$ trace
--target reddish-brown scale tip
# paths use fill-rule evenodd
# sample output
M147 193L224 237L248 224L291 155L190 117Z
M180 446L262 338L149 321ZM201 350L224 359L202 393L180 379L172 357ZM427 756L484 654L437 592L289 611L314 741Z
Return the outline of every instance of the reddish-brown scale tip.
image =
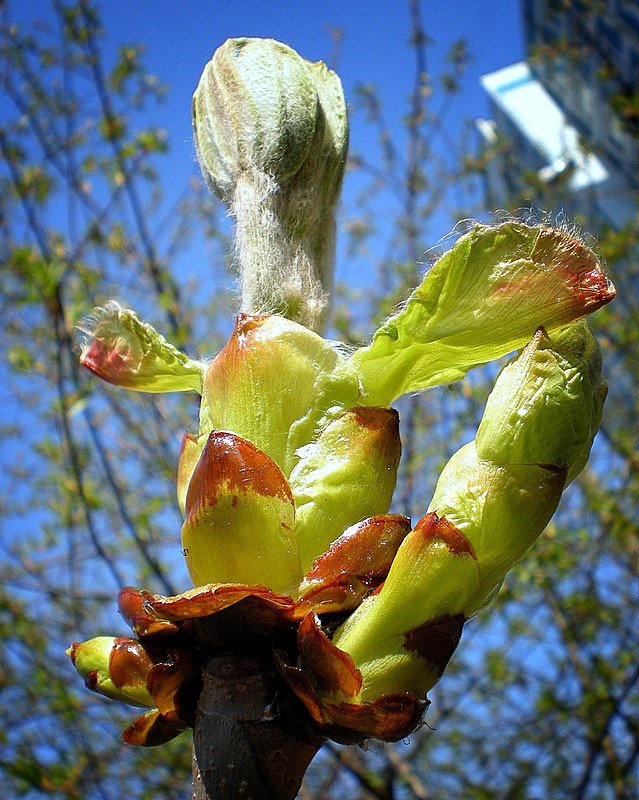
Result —
M234 329L226 343L209 365L206 375L205 382L206 386L215 387L215 391L223 392L226 383L238 368L246 354L246 350L251 348L254 333L269 317L265 315L251 315L242 313L236 316Z
M98 670L90 670L85 677L85 685L89 690L95 691L98 683L98 677L99 673Z
M260 621L265 629L270 625L277 628L289 626L293 618L294 602L290 597L277 594L266 587L228 584L211 584L200 586L173 597L166 597L147 593L149 610L163 619L178 622L211 616L242 601L247 614Z
M156 710L147 713L137 718L127 727L123 733L123 740L128 744L140 746L155 746L166 743L180 734L182 729L179 729L169 724L167 720Z
M119 688L136 683L146 684L146 675L152 666L152 661L140 640L122 637L115 640L109 657L109 673L114 685Z
M118 594L118 610L127 623L138 636L174 634L178 630L173 624L163 619L159 619L149 611L148 600L149 594L135 587L123 587Z
M187 442L197 443L198 437L190 433L186 432L182 435L181 446L181 451L183 451L185 447Z
M350 413L354 414L358 424L363 427L370 429L379 430L388 427L391 434L399 434L399 414L395 409L391 408L367 407L358 406L351 409Z
M374 737L386 741L397 741L406 737L417 728L429 701L420 699L410 693L403 693L384 695L372 702L358 703L331 700L319 694L308 672L281 662L277 665L291 689L304 705L318 728L323 734L342 744L357 744L368 738Z
M444 517L439 517L436 512L429 512L419 520L414 529L413 534L419 533L421 536L421 541L426 542L431 539L437 539L445 543L449 550L455 555L470 555L473 559L477 560L476 554L471 544L461 531Z
M352 575L371 585L384 578L401 543L410 531L410 519L399 515L382 514L367 518L350 527L345 533L333 542L327 551L316 559L311 569L305 577L305 581L331 581L337 577Z
M466 619L465 614L457 614L453 615L442 615L426 622L404 633L404 649L416 653L435 669L439 677L443 673L459 642Z
M190 481L186 499L186 515L187 521L204 507L216 505L221 489L226 494L237 495L251 491L264 496L276 496L285 501L294 504L293 496L289 485L277 464L265 453L250 442L230 432L213 431L210 435L197 463Z
M318 618L314 613L310 613L301 623L298 630L297 639L300 655L303 665L313 673L321 690L329 692L339 692L348 697L356 695L360 691L362 684L362 678L360 672L349 655L334 645L323 632Z
M240 313L236 317L233 335L240 337L248 335L252 331L260 327L269 317L269 315L258 315L254 314Z

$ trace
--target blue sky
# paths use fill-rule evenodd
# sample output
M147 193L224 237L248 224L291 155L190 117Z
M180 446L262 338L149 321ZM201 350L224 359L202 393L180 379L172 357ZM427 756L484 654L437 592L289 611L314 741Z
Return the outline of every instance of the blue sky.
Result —
M334 47L329 28L338 27L344 32L337 67L348 99L353 97L353 88L359 81L376 84L386 107L386 117L399 130L413 76L412 56L406 44L410 27L408 0L384 0L376 2L349 0L322 2L315 0L280 0L219 2L215 0L185 0L181 3L113 0L99 3L106 27L113 39L145 42L147 66L171 87L161 115L168 123L175 177L189 170L194 160L190 128L190 99L203 66L227 37L248 36L274 37L289 44L307 59L330 61ZM486 99L479 85L479 75L518 60L523 54L520 3L516 0L449 0L445 2L422 2L423 27L434 43L429 52L429 69L435 76L442 69L444 56L453 40L467 38L473 58L464 81L464 91L454 99L446 117L450 124L486 113ZM370 133L361 117L351 125L351 140L354 148L365 148Z
M360 0L260 0L235 0L226 3L219 0L95 0L107 32L102 44L107 63L116 45L127 43L144 43L146 67L168 86L166 101L152 111L149 121L166 129L171 151L159 161L167 208L183 190L190 176L197 172L191 132L190 99L203 67L219 44L229 37L246 36L274 37L291 45L306 59L327 61L339 71L348 101L353 99L356 83L372 83L377 87L391 131L400 138L414 71L412 54L407 44L410 28L409 0L380 0L371 3ZM479 76L523 58L520 0L450 0L443 2L423 1L421 5L423 28L433 43L428 50L428 69L434 80L446 65L445 56L453 41L466 38L472 57L460 91L446 110L446 131L452 141L465 120L486 114L487 99L479 84ZM375 133L360 113L351 119L351 151L375 153ZM28 27L35 18L51 18L50 0L10 3L11 16ZM428 229L428 245L436 243L456 221L442 209ZM337 278L350 282L357 279L358 267L347 264L338 248ZM348 206L358 188L357 176L346 175L343 198ZM330 28L339 28L343 35L336 64L332 64L335 48ZM191 264L201 260L197 252L190 255ZM382 218L387 209L383 207L375 211Z
M197 83L201 69L218 45L228 37L247 36L273 37L286 42L310 60L329 60L333 47L329 29L335 27L342 29L344 35L338 69L347 92L358 81L377 83L391 107L395 96L399 102L407 94L412 67L406 43L410 25L408 3L401 0L382 0L375 3L358 0L319 2L315 0L235 0L231 3L214 0L153 1L104 0L98 4L107 29L115 40L141 41L146 44L148 66L172 87L167 107L174 121L176 134L189 137L188 105L182 105ZM457 113L475 116L485 108L477 78L483 73L515 61L523 54L519 0L453 0L434 2L427 0L421 4L425 32L434 40L431 68L436 73L442 55L454 40L464 37L470 41L473 57L466 83L466 92L456 101Z

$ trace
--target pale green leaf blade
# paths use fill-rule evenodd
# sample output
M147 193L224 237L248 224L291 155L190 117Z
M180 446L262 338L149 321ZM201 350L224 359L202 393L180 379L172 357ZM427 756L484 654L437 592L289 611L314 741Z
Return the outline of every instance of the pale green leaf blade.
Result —
M80 357L82 364L105 381L127 389L154 393L180 391L194 391L201 394L205 364L189 358L171 344L149 324L143 323L133 311L123 308L113 301L101 308L96 308L79 328L85 335Z
M370 345L355 352L347 365L359 376L363 395L359 402L377 406L388 405L402 394L458 380L472 367L498 358L523 346L541 325L550 331L596 310L614 297L614 289L605 276L594 254L571 234L542 225L531 227L515 221L495 227L477 225L438 260L401 310L378 329Z

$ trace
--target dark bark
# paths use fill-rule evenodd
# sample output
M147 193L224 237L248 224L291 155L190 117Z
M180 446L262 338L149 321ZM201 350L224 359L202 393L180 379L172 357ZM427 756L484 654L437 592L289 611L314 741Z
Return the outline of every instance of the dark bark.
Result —
M231 651L210 656L204 664L202 690L198 703L193 734L193 800L293 800L297 794L307 767L324 740L311 726L306 710L290 692L276 671L271 648L254 646L235 649Z

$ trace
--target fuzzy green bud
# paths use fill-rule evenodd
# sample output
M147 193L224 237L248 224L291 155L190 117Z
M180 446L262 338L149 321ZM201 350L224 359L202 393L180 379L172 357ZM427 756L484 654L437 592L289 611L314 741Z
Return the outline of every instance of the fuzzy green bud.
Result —
M238 180L242 174L257 171L270 175L277 181L286 180L296 173L307 156L315 130L318 101L313 82L305 63L289 46L272 40L242 38L227 40L216 52L205 68L193 98L194 133L197 152L204 176L211 189L223 200L231 203Z
M345 102L339 78L321 63L308 63L288 46L270 39L230 39L218 49L204 71L193 98L193 126L197 154L207 185L227 204L236 220L236 238L242 297L242 312L279 313L315 329L321 326L332 284L334 240L334 210L341 184L347 150L348 132Z

